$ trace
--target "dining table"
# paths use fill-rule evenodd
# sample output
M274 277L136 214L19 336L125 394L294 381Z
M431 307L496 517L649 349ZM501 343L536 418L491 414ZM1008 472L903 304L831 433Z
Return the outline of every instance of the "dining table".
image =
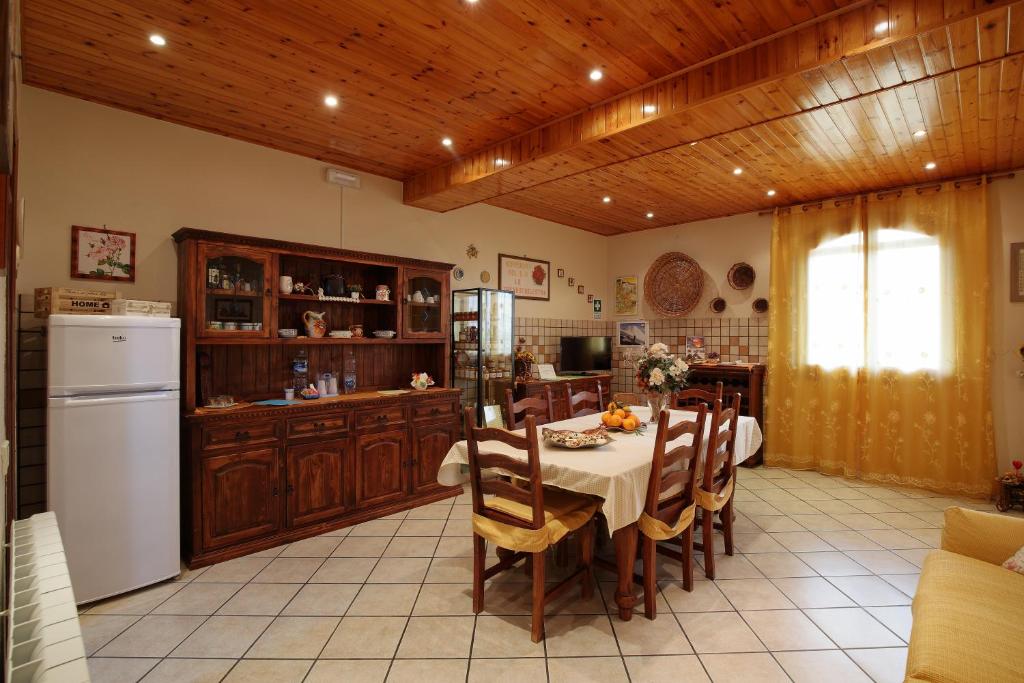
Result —
M599 414L576 417L537 426L542 484L600 498L602 511L614 544L618 581L615 596L619 618L629 621L638 598L634 595L634 568L638 539L637 522L644 508L651 469L657 424L648 424L651 414L649 408L637 407L632 411L645 422L646 430L631 432L612 432L612 442L596 448L569 449L548 444L541 436L544 429L581 431L599 426L602 422ZM452 444L439 469L437 481L446 486L460 485L468 480L468 446L465 440ZM756 419L742 416L738 418L734 464L739 464L757 452L762 442L762 434ZM527 453L500 442L487 442L487 451L505 454L526 462ZM693 420L697 413L687 410L670 410L669 424L673 425L683 420ZM710 432L711 413L708 413L702 438L701 461L706 453ZM686 445L694 437L688 433L679 439L679 445ZM523 435L524 429L513 432Z

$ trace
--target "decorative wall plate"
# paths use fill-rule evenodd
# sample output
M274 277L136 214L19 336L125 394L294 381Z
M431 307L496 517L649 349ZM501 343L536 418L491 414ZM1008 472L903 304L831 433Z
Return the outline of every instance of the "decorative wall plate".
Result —
M753 284L756 278L756 274L752 266L744 262L740 262L733 265L728 272L727 279L731 287L737 290L744 290L750 288Z
M763 298L759 298L754 300L752 304L752 310L756 313L762 314L767 312L769 309L769 303L767 299Z
M726 307L726 302L722 297L717 297L712 299L710 303L710 308L712 312L717 313L721 313L725 311Z
M465 274L463 268L459 266L455 266L453 270L453 276L456 281L461 281Z
M489 282L491 278L489 271L483 270L480 275L480 281L485 284Z
M698 263L682 252L669 252L658 258L648 270L644 280L644 291L648 304L659 314L670 317L677 317L685 315L694 309L700 300L703 289L704 274Z

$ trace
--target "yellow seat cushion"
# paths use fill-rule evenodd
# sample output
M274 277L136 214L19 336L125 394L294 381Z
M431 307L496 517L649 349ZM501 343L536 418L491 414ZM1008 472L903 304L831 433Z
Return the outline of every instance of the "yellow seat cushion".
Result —
M926 558L913 604L913 627L909 647L906 674L906 681L926 681L930 683L982 681L986 683L1024 682L1024 658L1020 654L1020 623L1024 600L1024 576L986 562L943 550L936 550Z
M474 532L500 547L523 552L542 552L568 534L580 528L590 520L598 508L598 501L590 497L565 491L544 488L544 511L545 525L540 529L525 529L473 514L473 524ZM532 507L499 496L485 500L485 506L530 523L533 519Z

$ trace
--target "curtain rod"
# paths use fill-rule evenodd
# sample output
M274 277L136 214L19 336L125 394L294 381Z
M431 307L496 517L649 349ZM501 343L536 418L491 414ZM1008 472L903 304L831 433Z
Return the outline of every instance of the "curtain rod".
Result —
M902 187L864 192L799 204L778 207L774 209L762 210L758 212L758 216L772 215L776 211L801 209L805 211L814 208L820 209L827 203L832 202L836 206L852 202L858 197L866 197L874 195L879 199L892 195L900 195L905 191L913 190L919 193L929 190L938 190L946 183L952 183L957 190L963 186L980 184L983 179L988 183L998 180L1014 178L1016 172L1008 172L999 174L968 176L950 180L923 184L903 186Z

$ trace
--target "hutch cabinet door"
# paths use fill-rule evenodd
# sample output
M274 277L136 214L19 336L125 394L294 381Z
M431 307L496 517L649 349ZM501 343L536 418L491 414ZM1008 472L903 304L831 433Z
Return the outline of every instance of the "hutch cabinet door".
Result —
M447 326L450 297L449 277L447 272L440 271L406 269L404 273L403 292L405 299L403 303L403 336L409 338L445 338L448 333Z
M405 496L406 480L404 463L407 457L407 438L405 429L359 435L357 439L355 453L355 502L357 507L366 507L400 499Z
M350 498L348 487L350 480L348 465L349 439L339 439L288 447L286 454L287 501L286 516L288 526L297 526L335 517L347 511Z
M449 423L419 426L413 429L414 446L413 451L411 486L413 493L418 493L429 489L438 487L437 476L441 464L451 447L458 440L457 427Z
M197 273L201 281L195 282L189 295L197 297L196 308L198 319L196 324L197 336L206 338L269 337L272 325L273 257L268 252L226 245L200 243L198 249L199 265Z
M279 467L278 448L270 448L205 457L201 459L201 475L203 518L203 549L209 549L241 542L273 533L280 528L281 503L279 487Z

